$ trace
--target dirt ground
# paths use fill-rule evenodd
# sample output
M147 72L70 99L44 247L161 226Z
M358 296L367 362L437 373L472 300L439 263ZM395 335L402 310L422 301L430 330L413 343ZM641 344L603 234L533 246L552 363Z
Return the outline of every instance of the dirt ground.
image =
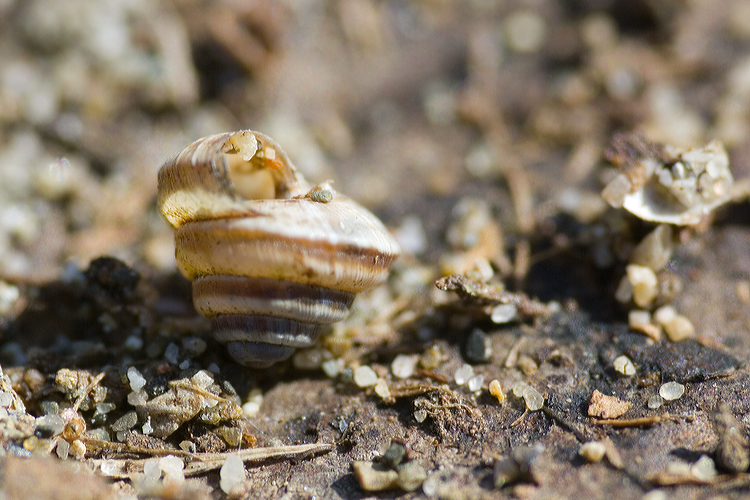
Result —
M695 329L686 341L654 340L628 323L634 304L615 299L633 247L657 226L606 205L599 193L617 172L606 153L616 134L636 132L656 144L693 149L719 139L727 150L735 185L750 180L750 4L744 0L530 0L412 1L4 0L0 2L0 481L1 498L435 498L448 499L503 498L738 498L750 496L747 431L750 420L750 205L739 195L690 227L674 227L674 251L658 274L659 294L649 309L671 304ZM258 130L275 139L312 183L333 180L335 188L378 214L403 248L386 285L358 297L352 314L315 347L266 370L250 370L233 362L192 307L189 283L176 271L172 231L156 209L157 171L165 160L198 137L240 129ZM219 471L227 454L245 449L246 479L229 488ZM354 463L375 464L371 477L402 476L369 492ZM625 406L614 416L596 414L595 390ZM685 393L673 400L658 397L665 382L679 382ZM162 457L176 455L185 469L172 478ZM582 444L600 442L601 460L586 458ZM361 382L365 366L373 370L379 384ZM509 300L515 305L510 319L497 316ZM635 371L626 375L617 359L629 358ZM448 290L437 289L435 281L450 274ZM498 380L504 401L489 392ZM406 452L404 460L389 461L394 450ZM545 398L541 409L532 402L534 393ZM394 359L410 368L403 375Z

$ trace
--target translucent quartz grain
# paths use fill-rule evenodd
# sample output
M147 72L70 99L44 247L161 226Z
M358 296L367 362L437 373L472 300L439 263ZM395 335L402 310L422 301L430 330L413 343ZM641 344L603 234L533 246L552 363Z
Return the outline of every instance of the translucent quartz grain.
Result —
M345 366L343 360L339 358L327 360L321 364L321 368L328 378L335 378L341 373Z
M484 381L484 376L480 374L475 376L468 380L467 385L468 389L473 392L480 390Z
M373 386L378 382L378 376L368 365L364 365L360 366L354 370L353 378L356 385L363 388Z
M127 371L127 375L131 389L134 391L137 391L143 388L146 384L146 380L135 367L129 367Z
M651 395L648 400L647 405L649 409L656 409L660 408L663 404L664 401L662 397L658 395Z
M613 365L614 369L618 372L626 376L631 376L635 375L636 371L635 367L631 360L627 356L621 355L614 360Z
M494 307L491 312L490 318L493 323L497 324L501 324L509 322L513 320L517 317L517 307L511 304L501 304Z
M707 455L703 454L689 469L694 477L702 481L709 481L717 476L717 471L715 467L714 460Z
M242 483L245 478L245 469L241 457L236 452L228 455L220 470L220 487L224 493L228 493L236 486Z
M658 281L656 275L653 270L647 267L631 264L626 267L626 274L633 289L633 301L640 307L648 307L658 294Z
M527 386L523 393L523 397L525 401L527 409L530 411L538 411L543 407L544 403L544 399L542 395L534 388L530 386Z
M416 357L401 354L396 356L391 364L391 370L394 376L401 379L406 379L413 375L416 363Z
M169 455L159 459L159 468L164 472L165 478L168 478L174 481L180 482L184 481L184 464L183 460L173 455Z
M606 450L605 445L598 441L591 441L583 444L579 449L579 455L586 459L588 461L594 463L601 461L605 454Z
M685 386L679 383L675 382L667 382L660 387L659 391L659 395L664 399L668 401L676 400L680 398L684 394Z
M474 371L472 366L468 364L464 364L455 371L454 376L454 380L456 384L460 386L464 384L474 376Z

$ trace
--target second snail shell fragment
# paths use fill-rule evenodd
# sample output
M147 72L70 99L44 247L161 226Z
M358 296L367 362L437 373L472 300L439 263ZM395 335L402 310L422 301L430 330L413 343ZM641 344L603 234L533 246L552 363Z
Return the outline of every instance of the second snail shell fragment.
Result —
M272 139L258 132L246 130L205 137L194 142L165 163L158 173L158 209L175 230L175 255L179 271L192 281L193 301L197 311L211 319L215 338L226 345L231 356L244 365L261 368L290 357L296 348L314 345L324 325L345 319L356 294L374 288L386 280L392 263L400 251L397 243L378 219L362 206L332 190L327 184L312 186L298 173L285 153Z

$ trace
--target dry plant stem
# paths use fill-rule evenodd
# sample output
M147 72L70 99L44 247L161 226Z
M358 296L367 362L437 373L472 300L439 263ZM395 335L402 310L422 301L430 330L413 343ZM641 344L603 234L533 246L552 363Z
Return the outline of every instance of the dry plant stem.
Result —
M88 450L99 450L113 453L132 454L138 454L154 456L163 456L172 455L189 458L196 460L200 460L199 454L187 452L181 449L161 448L149 448L138 446L133 446L126 443L120 443L88 438L81 438Z
M182 381L171 381L170 384L173 388L178 388L187 390L199 395L203 397L213 399L221 403L226 402L227 400L200 387L198 387Z
M79 396L72 408L73 410L77 412L84 399L93 388L95 386L103 379L107 372L105 371L98 375L87 385Z
M247 449L229 453L199 453L183 455L194 460L185 464L184 476L193 476L220 468L230 454L237 453L244 462L262 462L273 459L297 459L329 452L335 447L331 444L309 444L305 445L298 445ZM96 459L91 462L97 467L101 467L102 463L107 462L111 472L106 476L118 479L132 478L136 474L143 472L143 467L147 459ZM165 453L165 455L179 455L176 453ZM116 470L111 469L116 466Z
M702 480L690 474L671 474L666 472L662 472L656 474L649 479L653 485L664 486L695 485L709 485L721 490L737 489L750 484L750 474L746 473L728 474L722 474L708 480Z
M504 367L509 369L517 365L519 352L525 342L526 338L522 336L518 338L509 351L504 362Z
M525 409L523 413L515 420L510 424L510 427L515 427L521 423L526 417L529 413L529 409Z
M411 383L407 385L391 387L389 389L391 396L395 399L406 397L412 397L434 392L438 392L442 390L440 387L436 386L419 383L415 384Z
M678 418L668 413L663 413L665 414L653 416L619 420L609 419L591 419L591 422L595 425L609 425L613 427L623 428L626 427L633 427L648 426L667 421L673 421Z

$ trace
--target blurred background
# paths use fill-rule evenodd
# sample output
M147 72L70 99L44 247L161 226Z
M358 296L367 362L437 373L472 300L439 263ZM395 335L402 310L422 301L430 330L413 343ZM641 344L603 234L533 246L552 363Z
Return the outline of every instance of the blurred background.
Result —
M335 180L335 188L374 210L398 235L407 252L433 263L448 249L466 243L445 233L456 212L478 209L500 223L494 252L545 228L544 220L563 211L584 224L605 210L598 193L612 171L603 166L602 155L614 131L641 130L652 140L683 146L699 146L717 137L728 147L736 179L748 176L750 153L750 3L745 0L390 0L0 0L0 274L7 280L37 282L57 278L68 261L84 267L91 258L106 254L167 271L174 268L171 230L155 211L156 171L167 157L201 136L242 128L262 131L278 141L310 181ZM445 264L446 272L462 266Z

